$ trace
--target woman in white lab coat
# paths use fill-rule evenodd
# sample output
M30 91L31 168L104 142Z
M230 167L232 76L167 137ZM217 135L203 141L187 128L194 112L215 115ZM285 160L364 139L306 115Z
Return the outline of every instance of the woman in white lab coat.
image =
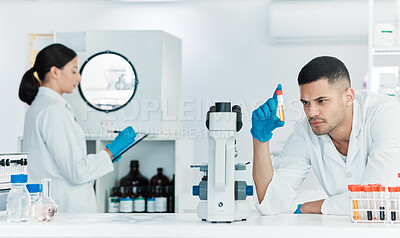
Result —
M82 79L78 70L78 62L77 53L61 44L52 44L39 52L36 58L34 66L23 75L19 90L19 98L30 106L26 114L24 129L23 150L28 153L28 174L31 181L37 181L44 177L52 179L52 196L58 205L60 212L73 212L79 213L96 212L96 202L93 184L94 180L108 173L113 171L112 157L133 141L136 135L132 127L128 127L118 135L116 139L96 154L87 155L84 132L77 123L70 105L61 95L65 93L72 93Z

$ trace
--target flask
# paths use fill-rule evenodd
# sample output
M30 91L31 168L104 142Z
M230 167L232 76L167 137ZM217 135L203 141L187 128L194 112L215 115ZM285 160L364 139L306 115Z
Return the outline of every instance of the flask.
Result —
M157 168L157 173L156 175L152 177L150 182L152 186L167 186L169 183L169 178L164 175L163 174L163 168Z
M133 204L132 191L132 187L130 186L126 187L124 187L124 193L120 199L120 212L125 213L132 213L133 211Z
M150 186L149 189L146 201L147 201L147 205L146 208L148 209L146 209L148 213L154 213L155 211L155 188L154 186Z
M27 184L26 186L31 198L31 204L32 204L37 200L39 199L40 195L41 192L42 194L42 184Z
M147 186L149 182L147 178L140 174L139 169L139 162L136 160L132 160L130 164L130 169L131 167L129 174L124 177L120 180L120 186Z
M144 187L134 187L134 191L136 188L136 193L134 199L134 212L145 212L146 208L146 201L144 195Z
M118 187L113 187L111 190L108 200L108 212L111 213L117 213L119 212L120 204L120 188Z
M28 221L30 205L31 205L31 200L30 195L26 187L26 183L29 177L25 174L20 174L16 175L11 175L11 180L12 186L7 196L7 222L24 222Z
M33 220L40 222L45 221L50 221L54 219L57 215L58 211L58 209L57 205L51 197L51 179L49 178L43 178L42 180L41 178L42 188L42 193L40 194L39 199L34 202L31 209L32 215Z

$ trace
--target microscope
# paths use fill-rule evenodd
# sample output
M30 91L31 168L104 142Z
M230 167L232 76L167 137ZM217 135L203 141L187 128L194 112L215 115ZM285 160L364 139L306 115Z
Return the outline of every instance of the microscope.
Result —
M197 215L204 221L208 221L214 223L220 222L245 221L250 213L250 207L245 197L253 195L253 186L247 185L245 181L235 181L235 171L245 171L247 163L235 163L235 157L237 157L236 144L236 134L242 127L242 115L240 106L236 105L232 107L230 102L217 102L211 107L207 113L206 125L209 131L209 149L208 164L191 165L192 168L200 168L200 171L205 173L199 185L193 185L193 196L199 196L200 200L197 209Z

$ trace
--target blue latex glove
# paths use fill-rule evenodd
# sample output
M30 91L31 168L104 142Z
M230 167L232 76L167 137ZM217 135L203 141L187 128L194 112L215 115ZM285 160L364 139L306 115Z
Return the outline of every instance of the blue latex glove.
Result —
M279 84L276 89L274 93L272 98L270 98L263 104L255 110L253 111L252 116L252 124L251 133L254 138L260 141L264 142L269 141L272 137L273 133L272 132L275 128L281 127L286 123L281 121L280 122L280 118L276 116L277 109L278 103L276 92L278 90L282 90L281 84Z
M300 210L300 206L301 208L302 204L298 204L296 211L292 214L302 214L302 212Z
M113 156L118 154L133 142L134 142L136 136L136 132L134 130L131 126L129 126L119 133L118 135L111 143L106 145L106 146L110 151L113 155ZM118 161L121 157L120 155L119 158L115 158L114 162Z

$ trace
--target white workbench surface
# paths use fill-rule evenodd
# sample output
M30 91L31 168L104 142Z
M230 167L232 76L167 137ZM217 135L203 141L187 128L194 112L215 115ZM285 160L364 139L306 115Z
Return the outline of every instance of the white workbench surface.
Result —
M244 222L236 222L229 224L214 224L200 221L195 214L85 214L81 215L71 214L61 214L53 221L49 223L36 223L32 222L11 224L5 221L5 214L0 214L0 237L219 237L289 237L293 238L304 237L333 237L337 238L354 237L400 237L400 224L353 224L348 217L342 216L312 215L290 215L264 216L254 215Z

